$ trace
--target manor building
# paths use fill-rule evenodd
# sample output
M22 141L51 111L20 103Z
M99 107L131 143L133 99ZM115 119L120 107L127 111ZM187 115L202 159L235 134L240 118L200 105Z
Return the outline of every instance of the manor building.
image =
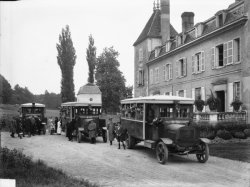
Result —
M237 97L244 103L243 108L248 114L248 123L250 123L250 25L249 21L250 11L250 0L237 0L226 9L220 10L210 18L202 22L194 24L194 12L185 12L181 15L182 19L182 33L177 33L170 22L170 5L169 0L161 0L154 8L152 15L146 24L143 30L134 44L134 69L135 73L134 82L134 97L159 94L162 95L175 95L193 98L200 96L205 101L212 91L221 100L218 112L229 112L234 110L230 105L233 100ZM209 108L205 107L204 111L209 112Z

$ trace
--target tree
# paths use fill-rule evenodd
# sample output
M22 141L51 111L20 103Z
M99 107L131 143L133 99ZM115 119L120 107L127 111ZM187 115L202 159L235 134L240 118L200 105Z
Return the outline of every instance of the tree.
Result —
M91 34L89 37L89 44L87 49L86 50L86 55L87 53L86 59L88 63L89 68L89 72L88 83L92 83L93 85L94 81L94 72L96 64L96 47L94 45L94 40Z
M74 85L73 74L73 70L75 63L76 58L75 51L71 37L71 33L67 24L65 30L63 27L61 35L59 35L59 44L56 45L58 53L57 60L59 66L61 70L62 75L61 82L61 94L62 102L67 102L76 100L75 99Z
M113 47L109 48L105 48L98 58L97 57L96 72L95 77L97 81L97 85L98 85L102 93L102 97L103 107L104 111L109 112L115 112L119 111L120 99L123 97L126 90L125 87L125 79L120 70L118 69L120 65L117 59L119 53L113 49Z
M1 75L0 76L0 103L1 103L5 104L10 102L12 95L12 91L11 86L7 80Z
M125 89L124 98L121 99L132 98L133 94L133 86L126 86Z

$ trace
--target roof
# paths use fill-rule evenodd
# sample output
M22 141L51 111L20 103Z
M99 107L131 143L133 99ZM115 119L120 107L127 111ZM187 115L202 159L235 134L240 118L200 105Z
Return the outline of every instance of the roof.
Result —
M147 38L161 38L161 13L159 9L158 9L154 11L144 28L138 38L133 45L135 45L134 46L138 44ZM171 24L170 25L170 37L174 37L178 34L177 32Z
M155 95L153 96L139 97L135 98L127 99L121 101L122 104L145 103L150 103L167 104L172 104L176 102L177 101L179 101L180 104L194 104L194 99L183 97L175 96L159 95Z
M32 106L37 107L45 107L45 105L44 104L36 103L25 103L20 105L22 106L20 107L34 107Z
M100 106L103 104L99 103L91 103L83 102L85 103L81 102L65 102L67 103L62 103L61 105L62 107L67 106L90 106L88 105L95 106Z
M101 92L98 86L93 84L87 84L81 87L80 88L77 95L84 94L101 94Z
M221 28L231 24L238 21L245 17L244 12L244 7L243 5L244 1L242 0L232 4L227 8L229 9L218 11L221 12L225 12L226 14L225 20L224 24L220 27L216 27L216 17L214 16L205 21L201 23L204 27L202 32L200 36L196 37L195 34L195 27L197 24L192 28L185 33L185 40L182 44L178 45L176 43L176 39L172 40L171 41L171 47L169 52L170 52L175 49L187 44L188 44L197 39L200 37L202 37L221 29ZM155 52L154 50L150 53L149 57L149 61L151 61L158 57L155 56ZM161 56L167 53L169 53L166 50L165 45L163 45L160 53L159 56ZM175 34L178 35L182 35L182 33L178 33L180 34Z

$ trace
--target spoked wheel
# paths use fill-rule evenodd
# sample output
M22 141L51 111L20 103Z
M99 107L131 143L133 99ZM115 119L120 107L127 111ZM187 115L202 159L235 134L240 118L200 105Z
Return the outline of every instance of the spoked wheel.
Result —
M135 138L129 135L128 136L128 137L126 141L127 148L129 149L133 149L135 145Z
M162 142L159 142L156 147L156 154L158 162L162 164L165 164L168 158L168 149L166 145Z
M209 149L208 144L207 144L203 142L200 144L201 153L196 154L196 156L198 160L200 163L204 163L208 160L209 156Z
M82 136L81 132L78 132L77 138L77 142L80 143L82 138Z

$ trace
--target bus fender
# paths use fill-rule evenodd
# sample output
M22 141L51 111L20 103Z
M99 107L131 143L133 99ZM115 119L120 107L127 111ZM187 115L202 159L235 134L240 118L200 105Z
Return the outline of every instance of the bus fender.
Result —
M211 142L209 139L205 138L200 138L200 141L207 144L210 144Z
M173 144L173 141L171 139L167 138L160 138L161 141L165 143L163 144L169 145Z

